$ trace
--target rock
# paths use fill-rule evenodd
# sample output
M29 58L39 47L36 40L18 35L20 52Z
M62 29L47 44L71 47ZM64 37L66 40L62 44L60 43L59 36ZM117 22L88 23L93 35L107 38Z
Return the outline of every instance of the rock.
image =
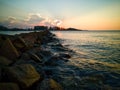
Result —
M15 83L0 83L0 90L20 90L17 84Z
M14 81L20 85L21 87L26 88L30 87L31 85L40 79L40 76L32 65L28 64L20 64L22 65L18 65L10 67L5 69L5 71L9 80L12 81Z
M36 41L37 37L37 33L35 32L32 32L28 33L21 34L18 36L21 36L24 40L28 46L29 48L30 46L30 48L34 46L34 44Z
M44 50L42 50L38 53L42 53L40 54L44 55L44 57L51 57L52 53L51 51L43 49Z
M2 79L2 68L0 66L0 82Z
M65 53L60 53L59 56L65 58L71 58L71 56L69 54Z
M0 36L0 42L3 42L4 37ZM3 43L0 43L0 47L1 47Z
M21 38L20 36L16 38L13 42L14 46L18 49L17 50L24 52L23 51L27 50L28 45L26 43L23 38Z
M60 43L59 42L58 40L57 42L51 43L51 46L58 47L62 47L64 46Z
M22 53L21 57L19 58L25 60L30 60L31 57L30 56L28 53Z
M1 56L5 56L5 57L10 59L13 60L14 60L19 57L19 54L17 50L14 46L9 38L7 38L1 43L3 43L0 49L0 54Z
M55 55L51 57L45 62L45 65L50 66L55 66L63 64L63 63L68 61L68 60L56 55Z
M44 64L48 66L55 66L59 65L57 61L58 60L54 60L50 59L48 60L44 63Z
M12 63L12 61L11 61L6 58L2 56L0 56L0 65L5 66L3 65L8 65Z
M54 80L52 79L44 79L40 84L39 86L38 84L37 90L63 90L61 85Z
M54 47L54 49L56 49L58 51L64 51L62 52L67 51L68 51L66 48L62 47Z
M89 89L83 89L81 87L81 85L84 85L83 83L85 82L82 81L81 81L80 77L72 76L61 76L59 77L60 79L61 86L62 84L65 90L89 90ZM90 89L91 90L92 90L94 89ZM82 84L80 83L82 82Z
M36 62L40 62L41 64L42 61L36 54L32 53L30 53L30 57Z

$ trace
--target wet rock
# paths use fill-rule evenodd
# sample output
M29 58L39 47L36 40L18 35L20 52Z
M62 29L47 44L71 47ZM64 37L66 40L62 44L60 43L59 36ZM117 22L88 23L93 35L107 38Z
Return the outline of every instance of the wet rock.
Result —
M21 57L19 58L25 60L30 60L31 57L30 56L28 53L22 53Z
M9 78L10 81L14 81L18 83L20 83L18 84L24 88L30 87L31 85L40 79L40 76L32 65L28 64L20 64L22 65L18 65L7 68L5 70L6 73L8 78Z
M11 61L6 58L2 56L0 56L0 65L5 66L5 65L9 65L13 62Z
M43 55L45 58L45 56L50 57L52 56L52 52L48 50L43 49L43 51L42 49L39 53Z
M36 47L40 47L40 44L36 43L32 46Z
M61 77L60 81L61 85L65 87L62 87L66 90L82 90L80 89L85 90L89 90L87 89L82 89L81 86L81 81L79 77L75 76L63 76L65 77L61 76L60 79Z
M55 60L51 60L51 59L47 61L46 60L45 65L50 66L55 66L59 65L57 61Z
M63 51L68 51L66 48L62 47L53 47L55 50L65 52Z
M68 61L68 60L61 57L57 55L55 55L51 57L45 62L45 65L50 66L54 66L61 65L65 64L63 63Z
M1 43L3 43L0 49L0 54L1 56L5 56L5 57L10 59L13 60L14 60L19 57L19 54L17 50L14 46L9 38L7 38Z
M65 58L71 58L71 56L69 54L65 53L60 53L59 56Z
M45 65L50 66L56 66L60 64L58 62L59 58L60 57L55 56L53 56L45 62Z
M36 54L32 53L30 53L30 57L36 62L38 62L42 63L42 61Z
M63 90L61 85L54 80L52 79L45 79L38 85L37 90Z
M18 85L15 83L0 83L0 90L20 90Z
M48 44L55 47L62 47L64 46L60 43L58 42L60 41L56 41Z

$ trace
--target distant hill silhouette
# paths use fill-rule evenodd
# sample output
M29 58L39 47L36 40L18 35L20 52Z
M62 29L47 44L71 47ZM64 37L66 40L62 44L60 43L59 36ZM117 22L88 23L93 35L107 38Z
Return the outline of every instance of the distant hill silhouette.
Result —
M65 30L70 31L83 31L80 29L72 28L68 28Z
M80 29L72 28L68 28L66 29L61 27L53 26L55 27L42 26L34 26L34 29L30 28L25 29L19 28L11 28L11 29L4 26L0 25L0 31L34 31L38 30L36 31L43 30L56 31L83 31Z
M9 30L7 27L0 25L0 30Z

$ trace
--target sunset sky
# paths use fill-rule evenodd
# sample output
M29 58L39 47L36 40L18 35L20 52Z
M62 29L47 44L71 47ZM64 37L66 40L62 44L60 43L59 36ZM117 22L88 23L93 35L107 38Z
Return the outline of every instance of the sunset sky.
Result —
M72 27L85 30L120 30L120 0L0 0L0 25L3 25L9 27L14 27L25 28L32 27L36 25L37 25L58 26L68 28L68 27Z

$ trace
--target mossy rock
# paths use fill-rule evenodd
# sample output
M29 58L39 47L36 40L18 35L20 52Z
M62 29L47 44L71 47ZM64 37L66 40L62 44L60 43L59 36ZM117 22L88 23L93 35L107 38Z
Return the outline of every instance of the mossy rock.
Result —
M15 83L0 83L0 90L20 90L18 85Z
M37 88L37 90L63 90L61 85L54 80L52 79L44 79Z
M31 85L40 79L40 76L32 65L28 64L20 64L22 65L18 65L10 67L5 69L5 71L10 81L14 81L20 85L20 86L24 88L29 88L27 87L33 86Z
M9 38L7 38L1 43L3 43L0 49L0 55L3 56L4 56L9 59L14 60L18 57L19 57L19 54L17 50L14 46Z

